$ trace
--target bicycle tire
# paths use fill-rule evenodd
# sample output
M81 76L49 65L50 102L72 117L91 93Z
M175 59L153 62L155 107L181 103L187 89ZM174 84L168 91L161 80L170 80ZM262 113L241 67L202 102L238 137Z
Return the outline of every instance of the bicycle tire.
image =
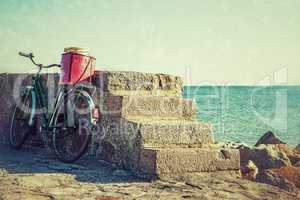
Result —
M31 131L33 131L33 127L28 124L30 116L30 115L16 104L15 104L13 113L12 114L10 127L9 136L9 143L12 148L16 150L20 150L26 141L29 136ZM30 102L30 98L28 95L25 97L25 101L23 105L29 105L26 103L32 103ZM15 129L17 124L19 129ZM25 94L22 98L20 99L24 99Z
M62 127L59 127L61 123L65 123L65 119L66 117L64 111L62 114L61 110L65 105L63 101L59 104L59 106L55 115L54 121L54 125L53 136L52 141L53 139L53 145L55 153L59 160L66 163L72 163L76 161L81 158L83 154L87 151L92 135L90 130L87 128L86 137L84 138L77 138L79 134L78 135L79 128L79 124L81 118L76 114L75 120L76 128L65 127L63 124ZM77 99L72 103L76 106L79 97L87 103L90 101L90 95L85 91L75 91L68 95L67 103L70 103L75 95L77 95ZM74 141L75 143L81 141L80 147L67 146L71 144L62 144L65 142L69 142L67 136L76 137L71 139L72 143L72 146ZM88 104L89 108L86 110L87 114L81 117L85 118L87 122L91 121L91 114L92 110ZM76 151L71 153L67 150L76 148L77 147ZM91 122L88 126L92 126ZM67 131L67 133L63 132Z

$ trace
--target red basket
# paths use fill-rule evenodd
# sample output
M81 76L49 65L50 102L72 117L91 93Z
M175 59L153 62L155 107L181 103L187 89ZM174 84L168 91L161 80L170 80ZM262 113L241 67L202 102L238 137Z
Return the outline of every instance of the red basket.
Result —
M61 71L59 84L66 85L73 85L85 80L88 80L94 74L95 70L95 58L90 56L80 54L72 52L70 52L62 54L61 67Z

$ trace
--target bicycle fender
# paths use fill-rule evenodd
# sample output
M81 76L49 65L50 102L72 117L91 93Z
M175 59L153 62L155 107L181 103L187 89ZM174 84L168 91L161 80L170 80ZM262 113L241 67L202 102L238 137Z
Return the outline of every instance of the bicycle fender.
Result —
M92 98L87 91L83 90L78 90L74 91L77 92L81 94L87 98L88 100L89 108L91 112L90 113L91 121L92 119L91 123L95 123L93 121L93 114L92 112L95 107L94 103Z
M84 96L88 100L88 104L90 111L91 123L95 124L94 123L93 114L92 112L95 107L94 103L92 98L87 91L80 89L76 89L72 91L72 92L76 93L75 92L79 93L79 94ZM54 110L52 117L49 124L52 125L53 123L53 121L56 115L57 115L58 109L57 109L62 102L63 104L63 99L61 99ZM64 95L66 94L61 94Z
M94 96L94 95L96 91L96 87L92 85L80 84L76 85L75 86L75 91L81 91L83 90L88 92L89 96Z

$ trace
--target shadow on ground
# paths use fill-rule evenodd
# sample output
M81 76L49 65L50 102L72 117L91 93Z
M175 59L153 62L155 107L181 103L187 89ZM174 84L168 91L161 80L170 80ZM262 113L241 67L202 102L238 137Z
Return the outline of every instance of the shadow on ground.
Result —
M60 173L75 175L77 181L91 183L121 183L142 182L147 181L138 178L132 175L129 171L117 169L104 162L96 161L89 159L82 159L77 162L73 164L69 164L63 163L54 158L50 158L50 157L46 155L43 149L39 148L26 147L19 151L10 148L9 145L4 144L0 144L0 168L4 169L11 173L21 174Z

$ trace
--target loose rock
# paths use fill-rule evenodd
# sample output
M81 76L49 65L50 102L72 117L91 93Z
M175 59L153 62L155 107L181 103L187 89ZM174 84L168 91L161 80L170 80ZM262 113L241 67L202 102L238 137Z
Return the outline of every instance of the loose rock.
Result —
M292 167L285 167L276 169L272 169L272 171L282 176L292 183L299 189L300 189L300 167L296 167L290 166Z
M7 171L3 169L0 169L0 177L3 177L7 175Z
M292 148L287 144L276 144L271 146L273 147L273 148L280 152L281 152L285 153L290 160L292 165L293 165L300 161L300 151L298 151Z
M281 175L271 170L263 170L263 171L259 173L256 179L257 183L258 182L269 184L283 189L289 192L296 193L298 192L298 190L296 186L291 182Z
M300 152L300 144L298 144L295 149L295 150Z
M300 167L300 161L298 162L293 166L297 167Z
M277 136L273 133L273 132L269 131L263 135L258 141L255 146L259 146L261 144L287 144L284 142Z
M241 167L241 169L242 177L246 179L254 181L255 180L258 173L258 169L256 165L253 163L254 162L250 160L246 166L245 167Z
M225 141L223 142L218 142L212 145L217 148L232 149L239 149L247 145L244 144L239 142Z
M241 166L246 166L250 159L251 160L252 160L259 169L263 169L278 168L287 166L291 166L291 163L289 159L286 155L286 154L277 150L271 145L260 145L257 147L252 148L248 147L244 147L240 149L241 161Z

